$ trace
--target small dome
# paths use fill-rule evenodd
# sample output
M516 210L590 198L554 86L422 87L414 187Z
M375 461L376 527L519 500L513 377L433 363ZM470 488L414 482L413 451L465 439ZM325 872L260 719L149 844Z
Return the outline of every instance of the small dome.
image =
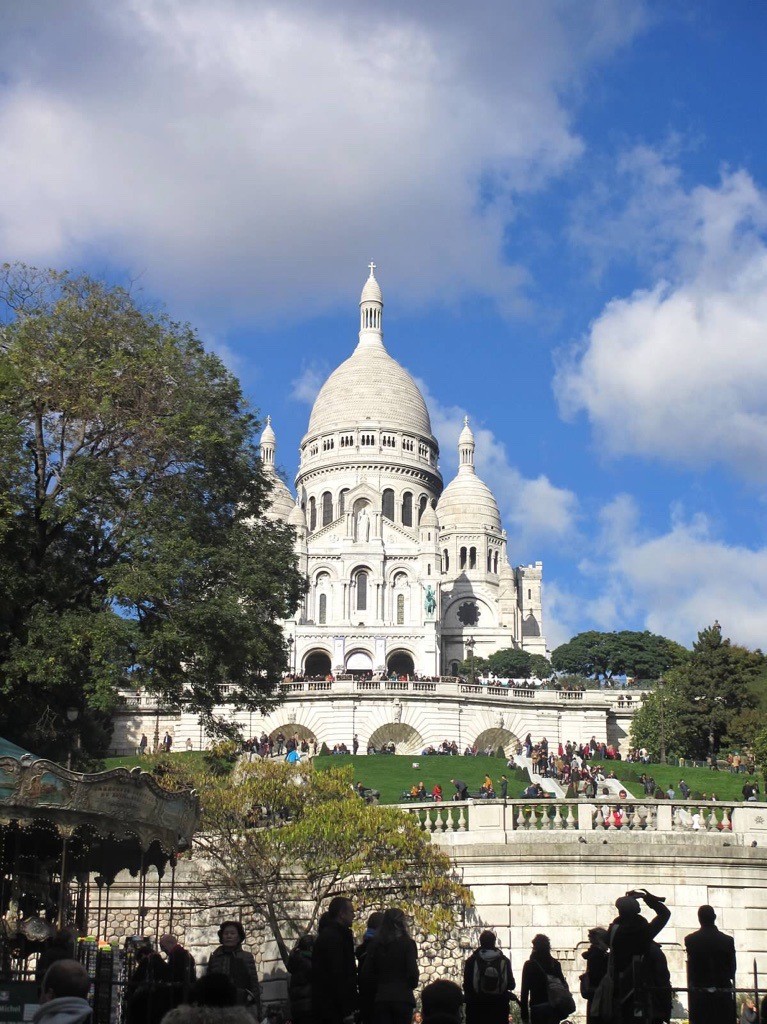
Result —
M297 500L294 504L287 519L288 524L292 526L306 528L306 520L304 512L299 502Z
M439 527L439 519L433 506L430 502L424 511L420 521L420 527Z
M260 439L261 446L265 443L270 444L268 443L276 444L276 435L271 423L271 416L267 416L266 423Z
M360 303L374 301L382 304L383 302L381 289L374 275L375 264L371 262L370 267L370 274L363 288L361 295Z
M475 440L474 435L468 423L468 416L464 416L464 425L458 439L459 447L466 445L475 445Z
M272 486L268 507L265 514L268 519L284 521L289 521L295 504L294 499L285 483L273 470L267 470L267 478Z
M459 438L459 469L456 476L443 491L437 506L440 524L443 531L457 528L470 532L475 530L482 531L487 528L500 532L501 528L500 513L495 499L490 489L476 474L474 466L474 452L475 448L474 435L468 425L467 416Z
M475 529L482 530L487 527L499 532L501 528L500 513L495 499L489 487L473 472L459 471L458 475L450 482L443 492L437 506L440 526L442 530L459 529L469 531Z

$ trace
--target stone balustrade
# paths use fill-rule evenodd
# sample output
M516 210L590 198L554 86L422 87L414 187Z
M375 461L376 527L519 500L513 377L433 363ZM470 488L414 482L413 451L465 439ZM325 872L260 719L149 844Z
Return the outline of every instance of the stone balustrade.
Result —
M482 841L504 842L513 841L515 833L574 832L618 833L637 836L655 832L695 835L740 836L739 843L747 835L764 833L767 840L767 804L722 802L631 800L536 800L514 799L505 801L489 800L458 802L404 804L400 808L420 819L422 830L439 834L467 833ZM616 816L616 807L622 812Z

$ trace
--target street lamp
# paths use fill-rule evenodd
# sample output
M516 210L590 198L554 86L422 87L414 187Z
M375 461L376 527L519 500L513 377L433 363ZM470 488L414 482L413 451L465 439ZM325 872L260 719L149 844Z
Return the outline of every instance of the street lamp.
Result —
M662 677L658 680L659 700L659 714L660 736L660 761L662 764L666 763L665 721L664 716L664 694L663 687L664 681Z
M67 707L65 712L68 722L73 725L78 720L80 712L78 708L73 706ZM75 734L75 749L79 750L81 746L79 729ZM72 754L70 749L67 754L67 768L71 769Z
M289 649L289 668L291 676L295 675L293 656L294 646L295 642L294 637L290 635L287 641Z
M472 635L466 641L466 647L469 651L470 669L470 684L474 685L474 649L476 641Z

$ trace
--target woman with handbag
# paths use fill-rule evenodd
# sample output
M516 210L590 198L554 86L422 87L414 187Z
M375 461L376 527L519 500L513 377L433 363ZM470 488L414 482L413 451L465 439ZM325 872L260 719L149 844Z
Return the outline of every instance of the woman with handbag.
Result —
M524 1024L559 1024L575 1011L575 1003L570 993L559 963L551 954L551 944L548 936L540 934L532 939L532 952L528 961L523 966L520 997L520 1010Z

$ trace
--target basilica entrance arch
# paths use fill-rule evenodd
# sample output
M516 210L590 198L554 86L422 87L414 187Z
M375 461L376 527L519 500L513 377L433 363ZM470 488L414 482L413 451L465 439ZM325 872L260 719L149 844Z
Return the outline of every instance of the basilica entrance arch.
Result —
M393 673L399 676L403 675L412 677L414 673L414 661L412 656L409 652L402 650L397 650L388 655L387 660L387 672L390 676Z
M375 730L368 741L369 745L379 751L386 744L394 743L396 754L412 754L419 753L424 747L424 743L420 734L411 726L401 722L392 722L384 725Z
M367 651L361 650L354 650L347 655L346 662L346 671L351 674L371 674L373 667L373 663L371 655Z
M520 743L519 739L509 730L501 727L488 729L479 734L473 744L480 753L490 749L495 753L499 747L503 748L506 757L515 753Z
M320 650L315 650L308 653L304 660L304 674L309 677L319 676L323 678L331 673L331 661L330 656L327 652Z
M273 741L281 733L286 739L296 737L301 741L306 740L311 744L316 741L316 737L313 731L306 726L288 721L284 724L272 729L269 734Z

